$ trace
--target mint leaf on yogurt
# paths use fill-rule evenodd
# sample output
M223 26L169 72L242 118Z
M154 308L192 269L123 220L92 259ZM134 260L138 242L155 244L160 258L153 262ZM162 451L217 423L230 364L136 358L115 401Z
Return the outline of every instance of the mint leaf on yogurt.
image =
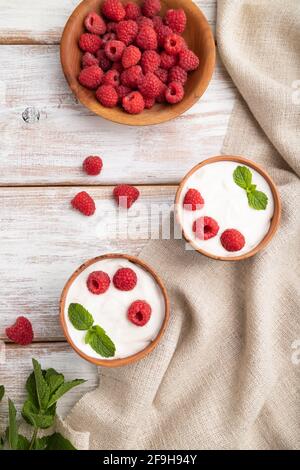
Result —
M74 327L78 330L87 330L93 325L94 321L93 316L80 304L76 303L72 303L69 305L68 312L68 316L70 321Z
M268 198L266 194L260 191L255 190L247 194L249 206L257 210L265 210L267 206L268 202Z
M251 187L252 179L252 174L248 167L242 166L236 166L238 167L234 170L233 177L234 180L237 185L246 190Z
M86 334L85 339L85 343L90 345L93 350L103 357L107 358L115 356L115 350L116 350L115 346L113 342L106 333L103 328L98 325L94 325L96 326L91 327Z
M256 210L265 210L267 206L268 202L268 198L266 194L260 191L256 190L257 185L252 184L252 174L249 168L245 166L237 166L233 173L233 179L236 184L240 187L246 191L248 201L248 205L252 208Z

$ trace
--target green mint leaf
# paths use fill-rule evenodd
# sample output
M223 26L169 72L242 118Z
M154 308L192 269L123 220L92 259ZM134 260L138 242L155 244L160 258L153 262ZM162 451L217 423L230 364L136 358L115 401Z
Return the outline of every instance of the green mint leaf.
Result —
M16 419L16 409L13 402L9 399L8 401L9 407L9 426L7 432L7 437L10 449L13 450L17 450L18 442L18 429Z
M41 410L43 410L47 409L50 396L50 389L45 379L40 365L37 360L36 361L33 357L32 362L33 364L34 372L38 402Z
M49 386L50 390L50 395L52 395L64 382L64 375L59 373L52 368L51 368L46 371L45 375L45 379L47 382Z
M22 411L22 415L25 421L30 424L36 428L46 429L50 427L54 424L56 409L56 405L54 405L46 411L40 411L29 399L24 403Z
M247 194L249 206L257 210L265 210L267 206L268 202L268 198L266 194L260 191L255 190Z
M34 450L45 450L48 442L49 436L44 436L40 438L36 438L34 445Z
M27 397L37 408L39 407L39 403L37 394L36 385L35 375L34 372L32 372L27 379L26 384Z
M64 438L61 434L56 432L52 436L48 436L46 449L44 450L76 450L76 449L71 443L68 439Z
M247 190L247 193L253 192L256 188L258 186L254 184L252 184L247 188L246 192Z
M49 403L49 407L53 406L57 401L59 399L66 393L73 388L85 382L85 380L81 379L76 379L69 382L65 382L61 385L60 386L51 397Z
M28 439L24 436L20 434L18 436L17 450L28 450L30 445L30 443Z
M233 173L233 178L235 183L239 186L245 190L249 188L252 182L252 174L248 167L242 166L237 166Z
M3 398L5 393L5 389L3 385L1 385L0 388L0 402L1 402Z
M113 342L107 335L103 328L98 325L94 325L96 326L91 327L87 333L85 338L85 342L91 346L93 350L103 357L107 358L115 356L115 346Z
M78 330L87 330L92 326L94 321L93 317L81 304L75 303L71 303L68 309L68 313L69 319L73 326Z

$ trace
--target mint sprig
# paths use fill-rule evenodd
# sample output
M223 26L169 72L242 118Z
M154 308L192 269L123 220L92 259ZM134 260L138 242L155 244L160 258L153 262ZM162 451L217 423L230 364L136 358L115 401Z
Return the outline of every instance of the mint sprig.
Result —
M268 198L266 194L260 191L256 190L256 185L252 183L252 174L249 168L245 166L237 166L233 173L233 178L235 183L240 187L246 191L249 206L254 209L259 210L265 210L267 206L268 202Z
M68 313L69 319L73 326L78 330L87 330L93 325L94 321L93 317L81 304L75 303L71 303L68 309Z

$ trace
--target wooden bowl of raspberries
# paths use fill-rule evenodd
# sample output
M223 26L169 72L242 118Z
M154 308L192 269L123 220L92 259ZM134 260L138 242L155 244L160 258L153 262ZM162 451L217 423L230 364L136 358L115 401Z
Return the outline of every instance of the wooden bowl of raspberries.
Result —
M197 102L207 88L213 72L215 63L215 45L213 36L207 20L197 6L190 0L84 0L74 11L66 24L61 41L61 62L65 76L73 92L82 104L98 115L114 122L130 125L151 125L168 121L182 114Z

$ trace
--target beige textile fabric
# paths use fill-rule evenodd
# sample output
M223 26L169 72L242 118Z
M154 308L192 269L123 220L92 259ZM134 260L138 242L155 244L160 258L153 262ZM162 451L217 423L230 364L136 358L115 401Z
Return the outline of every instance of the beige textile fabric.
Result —
M100 387L82 398L65 420L63 432L75 440L79 448L105 449L300 449L300 365L292 346L300 337L299 264L300 142L300 98L294 81L300 80L300 2L296 0L251 1L218 0L217 42L222 59L241 95L233 112L224 144L223 153L245 155L263 165L275 180L281 194L283 210L280 230L265 251L250 259L240 262L222 262L209 259L186 249L183 240L150 241L140 256L156 269L165 282L172 304L171 321L163 341L149 357L134 365L114 370L100 369Z

